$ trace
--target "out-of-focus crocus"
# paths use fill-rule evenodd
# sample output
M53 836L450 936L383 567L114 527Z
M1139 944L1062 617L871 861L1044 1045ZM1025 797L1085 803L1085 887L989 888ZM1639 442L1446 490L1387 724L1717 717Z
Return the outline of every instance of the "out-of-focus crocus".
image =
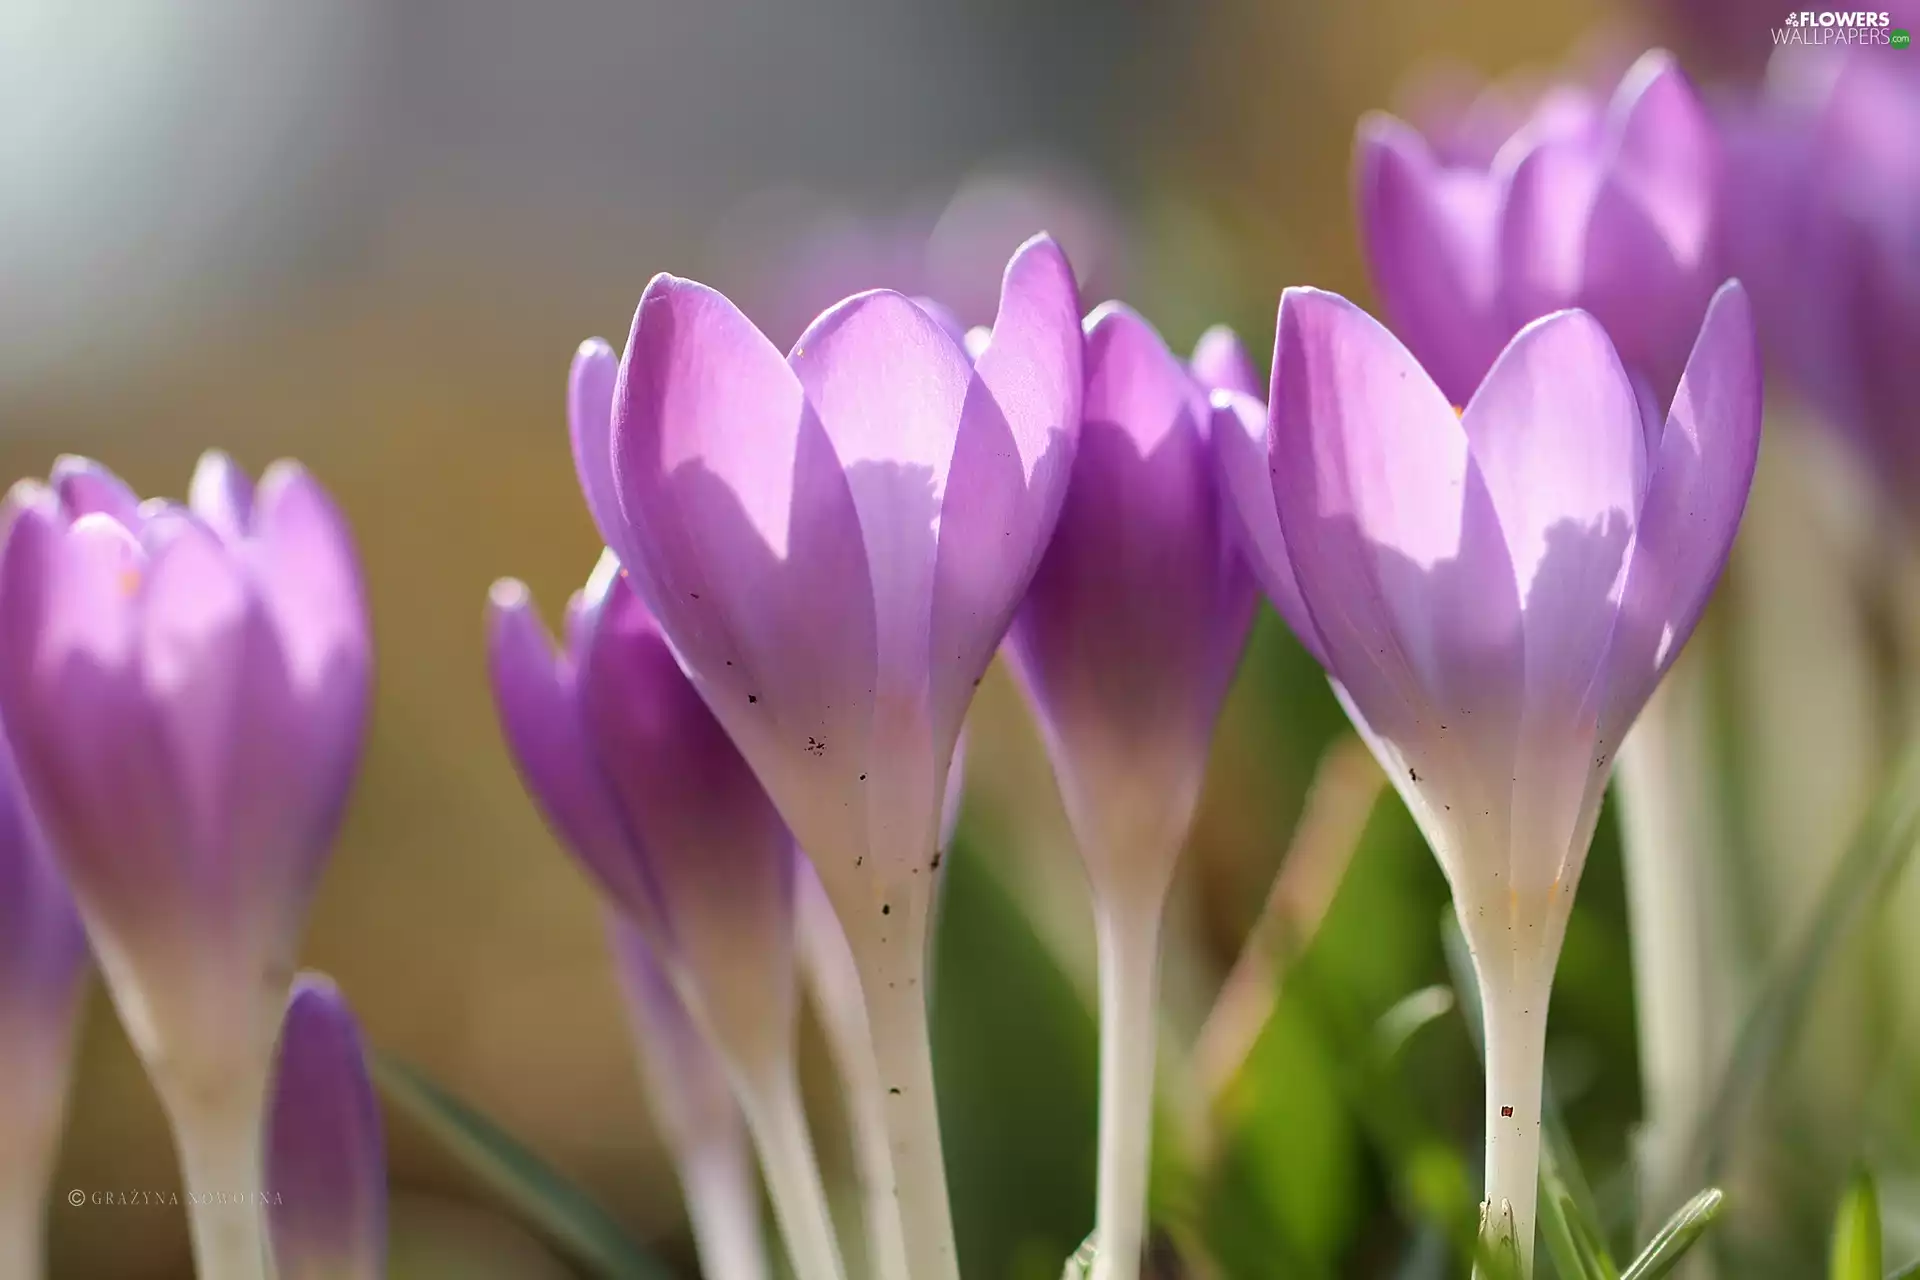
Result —
M140 501L97 463L62 458L47 485L24 483L13 490L14 517L0 560L0 703L30 799L69 882L115 1004L169 1114L191 1192L195 1255L202 1280L257 1279L265 1249L259 1198L263 1112L305 908L332 842L361 750L370 687L371 641L358 568L345 524L318 484L295 463L275 463L255 486L224 454L206 454L193 477L188 506Z
M1920 364L1913 355L1920 338L1920 152L1913 144L1920 127L1920 82L1901 53L1791 49L1776 55L1765 90L1736 105L1726 119L1735 195L1724 210L1729 254L1751 288L1768 355L1820 412L1855 443L1899 513L1920 524Z
M1528 322L1561 308L1585 308L1606 327L1631 375L1662 405L1670 399L1713 291L1722 278L1714 231L1722 168L1719 141L1703 104L1669 55L1654 51L1636 62L1603 108L1578 89L1543 94L1525 123L1485 163L1461 147L1444 153L1399 119L1374 114L1359 126L1355 176L1364 249L1391 324L1455 406L1466 403L1510 338Z
M0 1274L31 1279L40 1275L46 1188L62 1131L76 1020L85 986L88 952L79 918L23 794L9 749L0 737L0 1081L0 1228Z
M726 1067L678 993L645 933L617 910L607 917L608 938L633 1028L652 1113L674 1161L685 1198L702 1275L712 1280L764 1280L771 1273L761 1223L760 1194L741 1110L728 1085Z
M1042 236L1023 246L1007 267L998 320L977 360L906 296L879 290L849 299L820 316L785 358L724 296L692 282L659 275L644 292L610 398L575 407L574 444L583 487L603 534L653 608L663 633L812 858L856 954L885 1087L897 1188L914 1280L952 1280L956 1263L934 1101L924 983L942 794L964 714L1052 532L1072 460L1081 399L1081 336L1074 276L1056 245ZM589 380L609 380L611 356L603 347Z
M1056 531L1007 639L1011 665L1036 713L1092 890L1101 974L1101 1088L1096 1280L1129 1280L1139 1273L1151 1133L1160 927L1166 894L1198 800L1214 725L1252 621L1256 597L1221 496L1210 444L1209 386L1168 348L1146 320L1118 304L1106 304L1087 318L1082 425L1073 473ZM1250 373L1230 337L1215 333L1201 347L1209 371L1245 387Z
M1585 312L1559 312L1528 326L1511 342L1461 414L1403 345L1365 313L1334 294L1289 289L1281 302L1266 447L1243 431L1220 452L1254 554L1287 560L1263 566L1281 612L1327 668L1341 699L1415 816L1446 874L1482 989L1487 1045L1487 1198L1496 1222L1509 1202L1522 1258L1532 1255L1545 1023L1553 969L1619 742L1690 633L1729 552L1757 459L1761 403L1757 347L1745 294L1732 282L1715 295L1664 423L1648 418L1604 330Z
M383 1132L358 1026L343 996L328 979L312 973L297 978L281 1032L266 1151L266 1185L275 1280L382 1280L385 1275L387 1190Z
M551 824L614 903L646 936L684 1001L721 1055L759 1151L778 1218L803 1280L824 1280L844 1274L800 1099L796 1062L797 979L794 964L793 841L750 769L687 679L643 601L628 588L611 553L605 553L586 589L569 604L566 648L557 652L538 621L526 587L511 581L496 584L489 602L492 683L505 735L529 790Z

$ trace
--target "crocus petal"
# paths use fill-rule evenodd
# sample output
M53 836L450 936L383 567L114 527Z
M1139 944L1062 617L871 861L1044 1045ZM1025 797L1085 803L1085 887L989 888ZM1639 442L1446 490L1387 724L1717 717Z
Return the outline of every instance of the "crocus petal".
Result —
M1560 312L1525 328L1502 355L1463 415L1462 423L1500 524L1521 595L1525 667L1521 735L1513 770L1515 863L1508 884L1517 893L1543 890L1564 871L1567 858L1584 856L1585 840L1576 841L1592 776L1610 773L1611 747L1595 747L1595 711L1588 701L1611 640L1646 474L1645 441L1637 396L1599 322L1582 311Z
M229 455L219 450L210 450L203 454L192 476L188 491L188 506L201 521L223 539L232 542L242 539L251 525L254 485L252 480Z
M1498 307L1499 263L1497 235L1503 191L1501 182L1486 172L1442 167L1416 132L1391 117L1373 115L1362 121L1357 141L1356 172L1359 217L1370 270L1394 325L1453 404L1463 404L1500 350L1508 333Z
M805 751L809 741L850 746L832 757L834 769L856 759L870 723L876 665L875 604L860 521L847 475L792 370L767 340L720 293L663 275L650 283L638 310L615 392L612 459L622 521L608 540L616 554L646 583L650 603L702 690L790 813L846 808L844 789L824 796L817 758Z
M1242 553L1273 606L1303 646L1324 666L1329 666L1323 642L1301 596L1281 528L1268 454L1268 407L1254 398L1229 392L1216 392L1211 399L1212 422L1210 434L1225 496L1231 507Z
M997 317L988 344L979 352L939 516L940 542L931 628L931 698L936 742L950 752L971 697L1028 586L1055 527L1071 469L1081 411L1083 356L1078 291L1071 265L1052 238L1040 235L1023 244L1007 265Z
M1334 675L1380 739L1393 744L1406 759L1410 780L1491 815L1506 810L1506 793L1485 791L1493 778L1506 783L1514 742L1523 664L1515 577L1488 489L1452 407L1403 346L1373 319L1341 297L1313 290L1288 289L1280 306L1271 409L1270 466L1281 526L1301 593Z
M1637 539L1620 607L1620 620L1608 663L1602 730L1606 742L1618 742L1688 638L1725 564L1750 489L1757 460L1762 412L1762 381L1757 341L1747 295L1737 282L1728 281L1716 294L1686 367L1655 458L1639 518Z
M49 482L71 519L93 513L106 515L129 528L137 527L140 499L117 475L95 460L64 454L56 460L49 474Z
M591 745L610 793L645 859L645 871L659 903L658 921L671 941L671 956L718 1041L734 1059L779 1062L791 1053L793 1017L793 843L786 827L751 770L687 677L636 592L611 592L595 621L581 667L579 696Z
M917 296L911 300L951 337L956 345L965 350L967 327L953 310L934 298Z
M1204 332L1196 345L1190 364L1194 376L1209 390L1225 390L1256 398L1260 397L1267 388L1234 330L1224 325L1214 325Z
M536 613L530 593L517 581L503 580L494 584L488 600L488 658L495 703L507 744L526 787L548 823L622 911L656 928L658 911L654 893L621 814L608 793L582 719L575 686L578 676L573 659L557 653Z
M1698 263L1705 255L1713 228L1720 154L1718 134L1700 98L1671 54L1659 49L1644 55L1624 78L1609 111L1609 126L1614 138L1613 170L1616 180L1629 187L1656 224L1674 256L1683 263Z
M1500 217L1500 266L1507 323L1515 329L1533 320L1580 303L1586 279L1588 231L1606 175L1601 157L1590 147L1572 141L1542 144L1524 155L1514 169Z
M618 356L604 339L594 338L583 342L575 353L569 372L567 406L570 439L578 477L591 515L603 538L611 541L621 526L618 493L613 474L611 420L619 366Z
M1044 727L1057 774L1089 866L1103 873L1116 861L1151 863L1128 870L1163 873L1182 844L1218 709L1251 618L1252 586L1224 521L1207 432L1210 416L1203 388L1142 318L1119 304L1106 304L1087 320L1086 381L1079 446L1059 523L1008 638L1010 655Z
M320 975L306 974L297 979L280 1034L277 1069L266 1141L266 1182L275 1276L280 1280L379 1280L386 1272L386 1177L383 1132L357 1025L340 991Z

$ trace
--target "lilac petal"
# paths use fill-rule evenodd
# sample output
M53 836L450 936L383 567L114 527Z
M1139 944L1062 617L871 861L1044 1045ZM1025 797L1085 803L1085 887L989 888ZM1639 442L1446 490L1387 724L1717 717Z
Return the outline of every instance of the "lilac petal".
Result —
M1159 873L1182 845L1217 713L1252 616L1253 584L1229 538L1207 435L1210 414L1202 388L1144 320L1118 304L1105 304L1088 318L1083 419L1069 489L1052 539L1009 635L1009 653L1044 727L1054 764L1088 864L1105 872L1129 863L1136 850L1146 861L1133 870Z
M254 487L252 480L227 453L219 450L208 450L199 461L189 484L187 505L197 517L225 541L236 542L245 537L251 527Z
M858 510L841 462L789 365L725 297L703 286L662 275L650 284L638 310L614 397L613 466L622 520L608 541L624 565L645 581L650 606L703 691L790 813L846 809L871 718L877 646L874 597ZM828 743L830 755L817 757L806 750L809 741Z
M953 310L934 298L916 295L911 300L953 339L955 345L965 349L966 343L967 327Z
M1268 412L1265 405L1249 396L1216 391L1211 402L1212 423L1210 433L1225 498L1230 506L1242 553L1267 596L1300 643L1323 667L1328 665L1324 644L1301 596L1281 528L1268 457Z
M1514 845L1531 850L1509 884L1522 890L1543 888L1546 876L1559 876L1566 858L1540 857L1556 849L1573 858L1585 853L1584 842L1575 847L1595 775L1604 781L1612 748L1595 749L1595 713L1587 698L1605 659L1617 618L1634 526L1646 480L1645 440L1637 395L1598 321L1581 311L1561 312L1527 326L1510 344L1461 418L1504 536L1523 602L1524 702L1520 746L1514 763ZM1541 885L1521 875L1523 867L1542 877Z
M1275 500L1301 595L1321 637L1330 669L1378 737L1396 745L1435 792L1451 787L1466 804L1505 809L1505 794L1476 794L1478 787L1508 780L1523 668L1517 588L1493 503L1462 426L1444 397L1401 344L1366 313L1336 295L1291 288L1282 297L1276 348L1269 456Z
M574 660L556 653L523 583L504 579L493 586L488 599L488 660L494 700L507 744L526 787L548 823L622 911L657 929L656 893L646 875L645 863L605 785L582 719Z
M789 360L843 467L864 534L874 600L882 701L915 697L925 679L931 598L941 525L941 506L973 375L963 349L921 308L900 294L878 291L855 296L823 314L798 341Z
M254 505L252 532L256 548L256 582L276 626L294 676L308 695L341 698L338 717L356 737L367 699L372 647L366 600L357 558L346 521L317 481L298 463L282 461L270 465L262 476Z
M1514 168L1501 216L1500 236L1501 270L1506 306L1505 319L1514 330L1535 319L1579 304L1587 277L1588 232L1606 175L1601 158L1590 146L1559 141L1534 147Z
M386 1262L386 1188L385 1145L378 1106L366 1068L360 1032L346 1002L332 983L319 975L303 974L297 979L280 1033L277 1068L266 1140L266 1187L271 1194L268 1211L276 1280L381 1280Z
M1742 286L1729 280L1715 295L1674 400L1639 516L1637 539L1620 607L1620 619L1608 662L1601 729L1609 745L1618 741L1688 639L1725 564L1750 490L1757 460L1762 412L1762 376L1750 305Z
M1081 414L1083 347L1077 285L1067 259L1051 238L1039 235L1022 245L1008 264L992 336L978 356L939 517L939 555L933 604L931 694L935 742L950 751L972 696L1034 574L1055 526L1068 482Z
M1712 233L1721 159L1717 131L1698 95L1670 53L1658 50L1645 54L1626 75L1609 110L1609 126L1614 138L1613 171L1617 180L1627 185L1650 215L1675 258L1693 264L1703 259Z
M1463 404L1500 351L1509 332L1498 312L1499 263L1497 234L1502 194L1500 181L1481 171L1444 169L1416 132L1393 118L1374 114L1363 121L1357 138L1355 164L1362 237L1371 272L1392 323L1452 403Z
M86 940L70 896L27 800L6 736L0 734L0 1027L9 1028L14 1037L0 1040L20 1057L41 1050L51 1041L58 1045L56 1053L64 1065L66 1036L72 1020L88 956Z
M1209 390L1226 390L1259 399L1267 388L1236 334L1225 325L1215 325L1203 333L1195 348L1190 364L1194 376Z
M578 478L591 515L603 539L612 544L621 527L619 500L612 467L612 427L613 401L619 370L619 358L607 342L595 337L582 343L575 353L569 373L567 409L571 444Z
M49 476L49 482L72 519L90 513L104 514L131 529L138 526L139 498L120 478L103 465L93 460L72 455L64 455L56 459Z
M703 1015L728 1053L790 1052L793 1014L793 843L787 828L746 761L685 675L637 593L612 592L596 621L582 664L579 693L587 732L612 796L645 859L674 962L696 987Z

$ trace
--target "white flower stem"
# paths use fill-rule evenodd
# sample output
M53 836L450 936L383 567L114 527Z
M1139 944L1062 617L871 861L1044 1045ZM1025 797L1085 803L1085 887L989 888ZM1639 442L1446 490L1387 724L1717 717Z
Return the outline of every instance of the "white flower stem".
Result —
M929 893L917 897L902 893L901 924L855 948L878 1071L876 1082L891 1156L893 1197L906 1247L907 1271L902 1280L959 1280L939 1125L924 980Z
M834 910L811 873L804 878L799 899L799 936L804 972L843 1087L862 1192L869 1256L866 1264L872 1275L888 1279L908 1276L906 1244L893 1188L894 1178L881 1078L863 997L858 968Z
M1685 1184L1690 1142L1710 1099L1711 1081L1725 1054L1730 1033L1725 1011L1738 1006L1718 957L1727 943L1716 912L1725 890L1717 885L1723 837L1716 814L1704 671L1698 658L1683 657L1644 711L1624 744L1617 766L1645 1110L1637 1143L1643 1229L1656 1228L1692 1188Z
M1095 1227L1098 1244L1093 1280L1137 1280L1141 1264L1152 1136L1161 903L1156 895L1144 895L1146 903L1098 901L1096 918L1101 994L1098 1174Z
M1542 1121L1542 1104L1548 984L1489 984L1482 976L1482 991L1486 1072L1485 1201L1497 1206L1504 1200L1511 1205L1516 1241L1524 1276L1532 1275Z
M758 1184L749 1154L741 1142L713 1141L685 1153L680 1162L679 1171L702 1275L712 1280L766 1280L770 1274L761 1222Z
M45 1201L40 1180L23 1180L0 1187L0 1278L7 1280L39 1280L44 1271L44 1233Z
M263 1129L269 1068L264 1062L257 1069L213 1082L195 1081L162 1090L180 1158L189 1207L190 1230L198 1280L265 1280L268 1259L262 1191Z
M797 1280L845 1280L845 1274L797 1082L790 1067L773 1073L742 1090L742 1106L759 1155L773 1207Z

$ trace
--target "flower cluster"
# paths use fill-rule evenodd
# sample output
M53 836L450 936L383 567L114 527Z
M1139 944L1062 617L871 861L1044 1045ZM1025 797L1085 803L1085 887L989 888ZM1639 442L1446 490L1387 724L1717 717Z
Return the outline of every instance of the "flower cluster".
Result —
M1671 59L1649 55L1604 105L1578 93L1545 97L1491 156L1437 151L1404 124L1370 119L1359 134L1360 222L1394 332L1340 296L1301 287L1282 292L1269 382L1224 329L1184 359L1126 305L1084 306L1064 252L1040 235L1012 255L991 328L964 335L936 303L878 289L833 305L784 354L720 292L664 274L645 287L623 350L593 340L574 359L567 406L580 488L606 548L553 642L521 583L497 583L489 603L490 679L505 738L536 805L603 895L642 1060L712 1275L767 1275L749 1149L758 1160L795 1273L806 1280L847 1275L799 1098L795 1041L801 971L835 992L830 1026L858 1127L873 1269L892 1280L960 1275L946 1189L927 1016L928 956L959 790L961 733L975 689L1002 648L1041 728L1090 887L1099 940L1102 1085L1095 1277L1130 1280L1143 1254L1162 911L1261 590L1315 659L1434 848L1473 955L1486 1013L1488 1198L1525 1268L1532 1252L1546 1010L1568 914L1620 742L1694 628L1728 555L1755 468L1761 412L1759 356L1745 290L1719 274L1720 136ZM384 1267L383 1146L358 1030L338 990L295 972L300 925L359 761L372 651L361 583L342 520L306 472L277 463L256 487L228 458L207 455L183 505L141 500L97 464L69 460L12 494L0 566L0 709L20 774L0 780L0 1052L23 1089L0 1106L1 1161L39 1194L59 1109L85 938L172 1119L188 1185L284 1192L195 1210L195 1248L202 1276L370 1276ZM1851 205L1831 253L1871 252L1871 224ZM1891 392L1847 400L1868 421Z

